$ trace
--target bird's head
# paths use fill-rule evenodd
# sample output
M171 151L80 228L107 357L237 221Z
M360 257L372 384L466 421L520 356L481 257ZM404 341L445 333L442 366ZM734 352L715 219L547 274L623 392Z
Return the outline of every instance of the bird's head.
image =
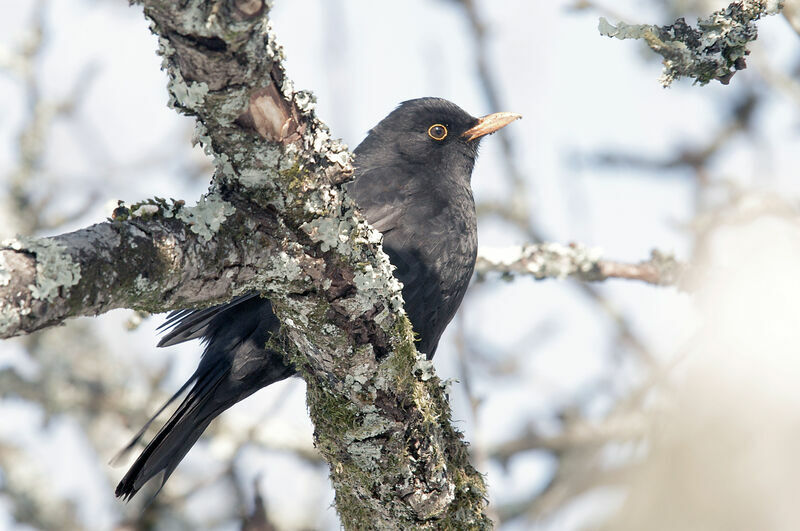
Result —
M373 128L355 151L357 168L362 171L392 166L397 167L407 167L415 174L453 175L468 181L478 152L478 144L483 137L496 131L522 116L505 112L491 114L480 118L473 117L455 104L442 98L428 97L405 101Z

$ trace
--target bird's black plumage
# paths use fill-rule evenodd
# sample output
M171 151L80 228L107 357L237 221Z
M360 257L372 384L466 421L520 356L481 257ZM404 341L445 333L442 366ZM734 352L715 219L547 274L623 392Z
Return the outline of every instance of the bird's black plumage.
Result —
M476 217L470 182L480 137L505 125L519 116L501 113L477 119L445 99L423 98L404 102L371 130L355 151L355 176L347 189L366 218L383 236L383 247L396 269L394 274L402 282L405 307L418 338L417 349L432 358L444 330L462 301L474 268L477 249ZM158 346L168 346L201 337L206 347L195 374L164 407L191 387L182 403L133 464L116 489L116 495L130 499L148 480L162 473L161 486L216 415L261 388L294 374L280 353L265 346L280 347L280 339L269 341L280 325L268 301L253 292L212 308L173 312L163 326L169 330ZM142 437L147 424L124 451L131 449Z

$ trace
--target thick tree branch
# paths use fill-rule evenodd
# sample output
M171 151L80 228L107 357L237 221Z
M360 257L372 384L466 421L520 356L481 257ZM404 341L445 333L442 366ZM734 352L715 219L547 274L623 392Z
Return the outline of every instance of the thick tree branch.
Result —
M491 525L483 510L486 496L482 478L469 464L466 446L451 425L443 384L434 376L431 364L415 352L410 324L403 313L400 287L380 246L380 234L369 227L340 189L351 173L349 154L314 116L312 95L294 91L282 68L282 53L268 25L266 2L247 0L225 3L197 0L180 3L144 0L144 9L159 40L172 106L198 120L196 137L213 159L216 171L209 193L193 208L157 200L118 209L113 220L72 234L37 240L16 240L5 245L0 264L3 337L38 329L69 317L124 307L161 311L188 305L207 305L248 290L257 290L269 297L284 326L282 331L296 347L290 358L308 383L308 401L318 447L330 464L339 513L346 528L484 528Z
M94 315L122 307L153 312L226 300L265 281L279 283L286 280L284 262L298 251L296 247L270 236L278 220L261 212L252 216L252 205L240 202L237 209L232 203L206 198L194 208L154 201L134 206L132 210L122 206L115 211L115 221L99 224L71 233L49 238L20 238L6 241L0 249L0 337L7 337L36 330L62 322L67 317ZM297 260L306 265L308 271L321 266L320 259L297 256ZM241 237L245 229L249 234L248 238Z

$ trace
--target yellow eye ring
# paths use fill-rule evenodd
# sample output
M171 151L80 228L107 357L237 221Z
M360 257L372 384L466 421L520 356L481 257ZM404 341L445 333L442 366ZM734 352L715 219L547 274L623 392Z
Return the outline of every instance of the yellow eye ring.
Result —
M430 126L427 131L428 135L433 139L439 141L443 140L447 136L448 132L446 126L437 123Z

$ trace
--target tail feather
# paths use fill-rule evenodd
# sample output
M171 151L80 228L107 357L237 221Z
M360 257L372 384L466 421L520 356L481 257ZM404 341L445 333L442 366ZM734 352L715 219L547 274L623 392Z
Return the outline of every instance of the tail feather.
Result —
M184 393L185 397L176 410L132 465L115 490L117 496L129 500L152 478L161 475L161 488L178 465L215 417L223 411L261 388L290 376L295 372L294 368L286 364L280 352L265 348L272 336L278 332L280 324L268 300L247 293L225 305L208 310L191 310L174 312L165 324L165 328L173 328L169 336L169 344L201 336L206 346L197 371L181 388L145 425L115 459L124 455L136 446L153 420Z
M229 312L236 307L245 303L253 303L254 299L258 300L259 296L258 292L250 292L235 298L227 303L197 310L190 309L178 310L170 313L165 321L158 329L166 332L164 336L156 346L161 347L170 346L201 337L205 335L214 320L223 313Z
M220 403L213 400L215 392L225 377L225 371L214 374L208 374L203 378L197 379L193 388L178 408L140 455L120 482L115 491L116 496L129 500L151 479L163 472L159 491L180 462L199 438L213 419L237 400ZM119 455L124 455L138 443L147 428L153 421L193 380L189 380L178 394L172 397L140 431Z
M163 404L155 414L151 416L149 420L144 425L134 436L127 445L123 448L110 460L110 464L114 466L118 465L125 457L140 441L152 423L177 399L183 394L190 385L196 382L196 376L193 376L170 398Z

